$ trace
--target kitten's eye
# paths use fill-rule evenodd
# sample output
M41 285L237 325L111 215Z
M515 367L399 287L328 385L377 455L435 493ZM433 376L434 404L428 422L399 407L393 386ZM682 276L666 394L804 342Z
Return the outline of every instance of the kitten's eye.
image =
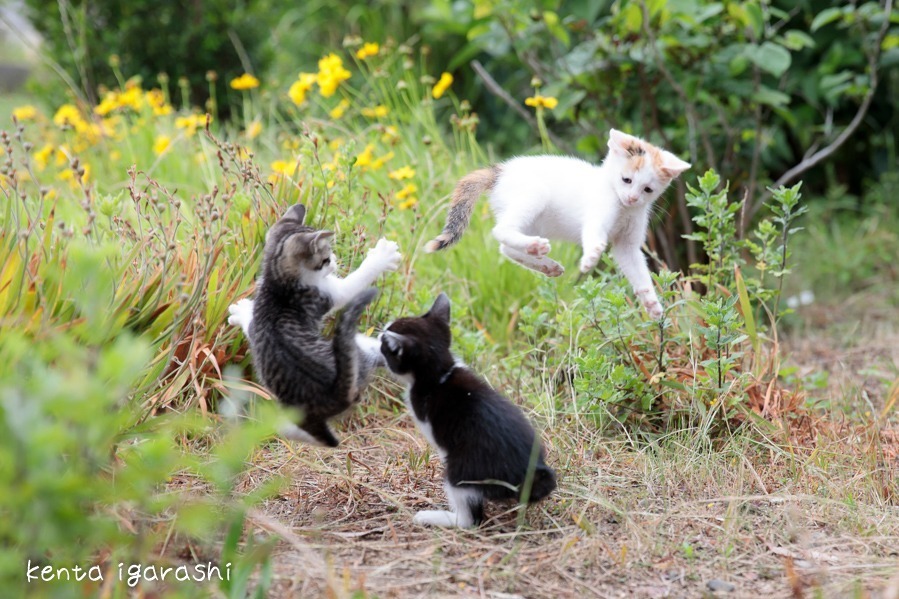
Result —
M321 264L322 267L327 266L330 262L330 258L328 257L323 260Z
M627 177L622 177L622 181L626 184L630 184L632 183L632 179Z
M644 190L647 193L651 193L654 191L649 187L645 187Z

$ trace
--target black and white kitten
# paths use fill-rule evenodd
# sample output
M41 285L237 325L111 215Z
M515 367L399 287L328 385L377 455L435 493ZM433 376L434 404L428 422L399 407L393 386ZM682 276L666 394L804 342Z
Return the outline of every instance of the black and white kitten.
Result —
M262 274L258 282L255 299L232 309L233 324L240 324L248 335L256 373L261 382L285 405L299 408L303 413L302 421L281 431L285 436L306 442L334 447L339 443L326 422L356 403L372 369L383 363L380 356L358 345L356 327L362 312L377 294L375 288L364 288L352 298L337 298L328 283L335 267L329 239L333 233L304 225L305 208L297 203L267 233L263 257ZM324 318L336 307L338 299L346 306L338 319L333 340L323 337ZM248 306L253 311L250 319L245 313Z
M556 488L555 472L545 464L543 450L534 430L520 409L493 389L471 370L455 360L450 350L450 302L446 294L440 294L429 312L420 317L403 318L391 323L381 335L381 349L389 369L408 385L406 401L417 426L438 452L445 467L444 484L451 510L434 510L418 511L413 522L424 525L470 527L479 525L484 517L483 500L525 499L530 503L543 499ZM531 489L523 488L528 481Z

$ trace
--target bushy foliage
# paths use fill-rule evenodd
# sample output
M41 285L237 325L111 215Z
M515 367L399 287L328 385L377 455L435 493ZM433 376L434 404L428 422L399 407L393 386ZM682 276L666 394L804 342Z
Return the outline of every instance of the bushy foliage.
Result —
M268 25L266 19L270 5L264 0L206 0L187 2L159 2L139 0L80 0L58 2L54 0L27 0L25 4L31 21L44 38L42 50L61 67L76 92L93 103L97 100L97 89L102 86L116 88L123 82L119 78L122 72L151 84L161 75L191 93L184 101L202 104L209 94L207 75L211 70L218 76L218 97L224 97L226 82L247 70L260 72L265 69L270 59L270 48L266 45ZM64 97L55 82L50 87L55 103Z

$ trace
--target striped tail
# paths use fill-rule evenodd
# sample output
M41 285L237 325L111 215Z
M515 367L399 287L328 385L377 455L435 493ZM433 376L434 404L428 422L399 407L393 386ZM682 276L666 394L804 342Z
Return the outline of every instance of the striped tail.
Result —
M358 321L366 307L377 295L377 289L369 288L361 292L350 301L338 319L333 342L336 370L336 381L335 396L339 402L345 402L347 406L355 402L359 393L358 384L358 349L356 345L355 338Z
M444 249L454 244L459 240L469 224L475 203L482 193L493 188L499 175L499 169L496 165L474 171L463 177L458 183L453 192L446 224L441 234L426 244L424 250L429 253Z

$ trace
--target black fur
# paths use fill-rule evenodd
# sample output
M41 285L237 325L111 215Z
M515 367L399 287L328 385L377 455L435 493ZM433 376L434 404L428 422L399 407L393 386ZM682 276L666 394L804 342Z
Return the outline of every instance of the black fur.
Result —
M400 319L391 324L382 336L382 352L391 371L412 379L408 400L417 420L430 424L434 442L445 455L445 478L452 486L480 490L481 498L468 502L476 525L483 519L483 499L521 499L527 497L528 502L535 502L548 496L557 486L554 471L545 463L543 450L534 430L521 410L468 368L457 364L451 352L450 305L448 298L442 293L429 312L420 317ZM524 487L530 466L533 471L533 479L529 494ZM536 449L536 459L532 464L532 451Z
M300 284L299 273L321 268L321 262L331 255L328 232L318 231L303 224L305 210L302 205L295 205L267 233L263 262L263 273L256 295L249 338L256 372L262 383L285 405L299 408L304 413L299 427L324 444L333 447L339 442L328 426L327 420L343 412L359 399L359 387L367 376L369 365L359 358L355 337L357 323L365 307L378 294L374 288L363 291L348 304L339 318L333 341L322 336L325 315L333 308L332 299L316 287Z

